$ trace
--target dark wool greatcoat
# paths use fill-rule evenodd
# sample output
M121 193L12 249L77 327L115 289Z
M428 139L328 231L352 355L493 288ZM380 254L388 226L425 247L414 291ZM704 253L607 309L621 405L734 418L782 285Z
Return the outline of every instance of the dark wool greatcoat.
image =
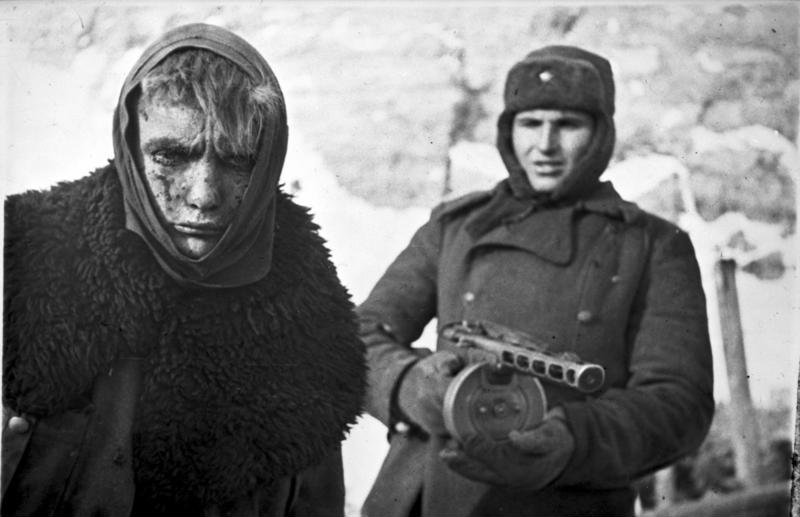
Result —
M492 515L632 515L634 498L631 482L695 449L705 436L713 414L712 371L705 302L693 248L687 235L675 226L622 200L610 184L604 184L590 197L571 206L538 210L524 220L496 227L476 240L464 229L491 195L479 192L439 206L381 278L359 310L371 371L367 410L391 428L391 448L365 506L365 515L408 515L420 492L422 515L441 516ZM438 317L438 328L452 322L475 319L492 321L536 336L554 351L571 351L606 368L606 383L602 392L591 397L543 381L549 406L562 405L575 442L575 451L562 475L542 491L511 490L471 481L448 469L437 454L445 445L441 437L428 437L412 426L408 432L396 432L392 400L403 373L419 356L419 351L409 348L431 318ZM452 346L439 341L438 350Z
M48 192L30 192L9 197L6 203L4 344L2 515L129 515L133 514L342 515L344 502L340 442L360 410L366 375L363 352L349 300L307 211L279 193L272 270L263 280L239 288L182 288L163 272L142 240L124 227L123 202L115 169L111 165L77 181L60 184Z

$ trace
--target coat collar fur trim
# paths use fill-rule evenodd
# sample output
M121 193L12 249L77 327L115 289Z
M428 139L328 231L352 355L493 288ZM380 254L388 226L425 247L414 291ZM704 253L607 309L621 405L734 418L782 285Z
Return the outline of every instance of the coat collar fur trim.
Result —
M137 490L151 495L154 503L164 498L173 504L219 503L314 464L335 450L360 410L365 382L364 346L359 341L348 295L337 279L326 250L306 210L279 194L273 270L264 280L241 288L207 290L183 287L165 275L139 237L125 229L120 189L112 166L76 182L61 184L48 193L32 192L8 198L6 205L6 293L4 360L4 402L15 410L44 416L64 411L90 389L95 377L122 355L141 355L145 362L135 441Z

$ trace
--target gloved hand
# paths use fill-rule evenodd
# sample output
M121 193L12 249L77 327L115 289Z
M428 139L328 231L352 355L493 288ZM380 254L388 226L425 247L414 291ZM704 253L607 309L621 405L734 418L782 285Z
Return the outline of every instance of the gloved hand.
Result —
M448 351L438 351L418 361L406 373L401 382L397 397L397 403L402 412L410 419L428 433L432 435L442 435L447 433L444 423L443 414L443 400L447 389L453 378L465 364L455 353Z
M509 442L496 443L486 440L478 435L467 437L462 444L452 441L440 452L440 456L451 469L470 479L494 485L535 490L545 487L558 477L563 471L571 457L575 447L574 438L566 424L562 408L556 408L548 413L538 427L524 432L515 431L509 432Z

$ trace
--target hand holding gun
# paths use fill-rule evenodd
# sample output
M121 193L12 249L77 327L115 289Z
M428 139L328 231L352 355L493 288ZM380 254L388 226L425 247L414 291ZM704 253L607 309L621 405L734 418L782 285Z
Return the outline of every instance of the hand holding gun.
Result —
M583 362L575 353L550 353L529 335L489 322L464 322L444 326L440 335L465 352L471 363L457 374L448 387L444 397L443 414L445 426L453 439L440 452L441 459L454 471L473 480L500 486L540 489L552 482L564 469L576 445L562 406L548 409L545 392L539 380L566 385L585 393L595 392L604 385L605 371L601 365Z
M445 392L443 407L444 424L450 435L461 441L476 434L492 442L508 440L509 432L532 429L541 423L548 411L546 394L539 380L566 385L585 393L595 392L604 385L605 372L602 366L581 361L574 353L549 353L529 335L489 322L481 321L450 324L442 329L441 336L450 341L470 359L470 363L455 376Z

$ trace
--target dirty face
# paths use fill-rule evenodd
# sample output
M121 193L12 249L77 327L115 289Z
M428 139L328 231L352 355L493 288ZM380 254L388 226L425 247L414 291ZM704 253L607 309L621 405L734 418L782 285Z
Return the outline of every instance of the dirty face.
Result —
M211 251L229 226L241 202L250 179L252 160L246 156L226 155L217 149L230 146L215 145L215 122L213 117L187 104L143 98L137 110L139 134L138 159L165 228L178 250L189 258L199 258Z
M589 146L594 129L594 118L586 112L570 110L536 109L518 112L515 116L512 127L512 138L515 155L525 171L531 186L538 192L552 192L570 176L575 173L577 162Z

